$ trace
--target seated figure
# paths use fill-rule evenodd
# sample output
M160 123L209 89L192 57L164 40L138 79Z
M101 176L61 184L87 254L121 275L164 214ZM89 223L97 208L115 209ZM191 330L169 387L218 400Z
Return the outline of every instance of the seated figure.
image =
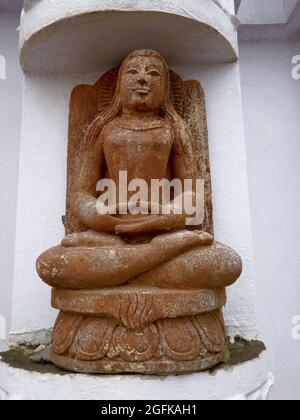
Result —
M157 214L134 215L130 214L100 214L97 205L99 194L96 190L97 182L105 177L113 180L119 193L119 173L127 171L128 183L135 179L143 179L150 188L152 180L173 179L197 181L202 175L196 144L195 134L176 110L174 104L174 92L171 88L170 71L163 57L157 52L150 50L139 50L130 54L119 69L113 96L108 105L91 123L79 149L75 174L68 191L68 210L77 223L78 229L71 229L60 245L47 251L37 261L37 271L44 282L56 289L79 293L93 290L100 294L108 289L138 291L142 288L178 291L179 295L185 291L217 290L223 289L236 281L241 274L242 264L240 257L230 248L214 241L212 231L206 231L204 224L193 228L187 225L187 214L175 212L174 196L166 212L165 203L159 202L160 210ZM109 371L104 367L98 367L86 371ZM62 366L73 370L77 368L61 362ZM151 196L146 204L151 209ZM132 194L126 191L128 201ZM123 365L118 371L126 371ZM196 197L196 190L190 193ZM202 367L193 369L201 371Z
M169 214L147 215L101 215L97 210L96 184L107 172L118 188L120 171L127 171L129 182L134 179L144 179L151 187L151 179L167 179L169 168L172 179L200 179L199 166L193 140L183 120L176 112L170 101L169 69L164 60L158 53L151 51L138 51L131 54L122 65L112 105L92 123L85 141L87 150L82 157L79 174L73 185L70 201L71 210L86 228L86 232L70 234L65 238L60 246L46 252L38 261L38 271L43 280L51 286L62 288L85 289L118 286L128 283L137 283L172 288L218 288L228 286L238 279L241 272L241 261L234 251L219 244L213 244L213 236L203 231L184 230L187 216L175 214L170 208Z

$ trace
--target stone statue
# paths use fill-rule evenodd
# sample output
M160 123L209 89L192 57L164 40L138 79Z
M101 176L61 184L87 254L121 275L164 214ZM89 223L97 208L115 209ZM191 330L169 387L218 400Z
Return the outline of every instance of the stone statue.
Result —
M177 74L170 70L161 54L151 50L139 50L130 54L119 67L108 72L93 86L82 85L74 89L71 97L68 162L67 214L64 218L66 236L60 245L47 251L37 261L37 271L44 282L53 287L52 306L60 311L53 333L52 358L56 365L70 371L89 373L114 372L130 372L152 374L177 374L207 369L223 361L226 349L226 336L221 307L226 303L225 288L238 280L242 270L241 258L231 249L214 241L211 198L211 186L204 95L199 83L195 81L184 82ZM134 195L120 184L120 174L127 174L127 184L139 178L150 188L151 180L192 180L191 197L196 200L195 180L203 178L205 187L203 203L205 217L199 226L187 226L187 213L176 211L175 194L167 204L159 197L154 206L150 194L142 204L143 214L132 214L123 202L117 201L115 214L102 214L97 204L100 195L96 188L99 181L104 178L114 181L118 197L125 195L127 204Z

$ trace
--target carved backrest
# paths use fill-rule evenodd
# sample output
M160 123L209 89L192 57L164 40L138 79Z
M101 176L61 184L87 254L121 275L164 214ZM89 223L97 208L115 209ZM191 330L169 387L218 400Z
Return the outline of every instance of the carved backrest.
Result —
M69 202L70 194L74 180L77 176L81 150L81 145L88 127L99 113L109 106L113 97L117 82L120 66L109 71L98 80L95 85L80 85L74 88L71 95L70 103L69 126L68 154L67 192L66 215L63 219L67 234L86 230L74 216L70 210ZM199 160L201 172L201 176L205 181L205 217L202 229L213 234L213 222L212 199L208 138L207 122L204 92L199 82L193 80L184 82L176 73L170 70L171 86L171 99L177 112L185 121L193 135L193 139Z

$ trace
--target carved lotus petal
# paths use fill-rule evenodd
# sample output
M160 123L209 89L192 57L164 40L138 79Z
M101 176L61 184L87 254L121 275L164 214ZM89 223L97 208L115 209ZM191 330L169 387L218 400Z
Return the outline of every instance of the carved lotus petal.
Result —
M121 326L116 331L114 337L112 349L109 357L115 357L120 356L124 361L133 362L142 362L147 361L153 357L158 347L159 341L159 336L157 327L153 324L144 329L134 330L127 329Z
M57 354L63 354L69 349L73 342L76 333L84 317L81 316L63 312L61 312L58 317L54 329L52 339L52 351Z
M206 352L200 340L198 332L193 323L191 318L180 318L176 319L163 320L159 322L159 328L163 341L163 345L166 355L171 359L175 361L184 361L193 360L200 355L205 354Z
M209 352L213 353L217 353L221 352L224 348L226 341L226 335L224 326L223 321L219 312L215 311L207 314L200 315L194 318L194 322L197 329L201 338L202 343Z
M92 361L99 360L106 356L112 340L113 333L116 327L116 323L112 320L105 318L88 318L79 329L77 333L73 348L71 350L75 355L76 359L88 361Z

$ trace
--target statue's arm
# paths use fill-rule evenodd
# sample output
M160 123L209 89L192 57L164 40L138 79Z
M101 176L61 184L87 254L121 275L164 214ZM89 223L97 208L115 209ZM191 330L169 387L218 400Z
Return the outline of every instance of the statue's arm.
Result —
M79 173L73 184L70 200L70 206L72 211L79 221L90 229L97 231L114 231L115 225L119 222L112 216L99 214L97 210L97 182L105 176L106 167L103 144L103 139L99 138L96 146L90 152L84 152L80 164Z
M199 189L203 187L203 183L199 182L201 179L201 174L197 155L197 151L194 145L194 140L187 129L185 140L182 148L177 145L174 145L172 153L171 167L173 179L180 179L181 183L185 187L184 191L185 195L189 195L189 199L192 204L194 209L199 208L204 205L204 201L199 204L199 199L205 200ZM196 209L194 214L184 212L185 214L185 221L198 216ZM186 179L190 182L185 183ZM189 190L186 189L189 185ZM184 210L188 210L185 207Z
M179 178L182 182L187 179L195 180L200 178L200 171L197 154L196 148L194 146L195 141L187 127L183 137L182 141L182 145L174 143L172 151L171 164L172 178Z

